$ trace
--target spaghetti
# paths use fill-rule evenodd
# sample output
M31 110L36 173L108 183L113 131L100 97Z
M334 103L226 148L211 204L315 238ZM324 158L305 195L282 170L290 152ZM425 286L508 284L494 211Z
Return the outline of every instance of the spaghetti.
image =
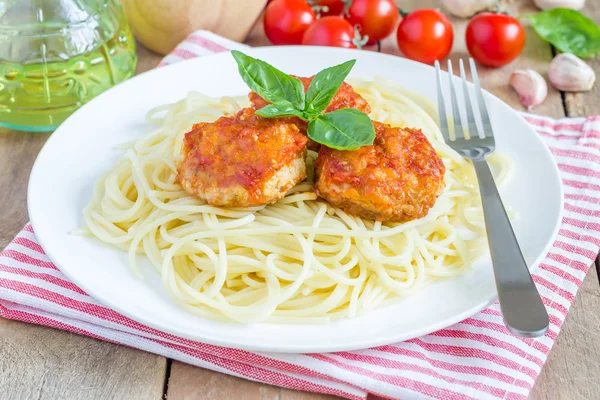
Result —
M187 194L177 182L177 167L184 135L194 123L213 121L223 115L233 114L248 102L245 98L212 98L193 92L178 103L158 107L148 112L147 119L155 128L149 135L127 145L125 155L112 169L98 180L92 201L84 210L86 232L107 243L127 251L132 272L141 277L136 254L144 254L161 275L165 287L176 302L191 313L214 319L250 323L261 321L303 323L327 322L335 318L352 317L400 299L435 279L451 277L464 273L487 249L480 198L472 165L445 144L426 101L390 82L377 79L373 81L353 81L353 86L372 106L371 118L396 126L418 127L422 129L446 165L445 190L426 217L405 223L382 223L351 216L319 199L313 191L313 165L317 154L309 151L307 162L308 178L294 188L280 202L262 207L229 209L210 206ZM497 172L497 182L501 187L509 179L512 168L510 159L496 154L490 161Z

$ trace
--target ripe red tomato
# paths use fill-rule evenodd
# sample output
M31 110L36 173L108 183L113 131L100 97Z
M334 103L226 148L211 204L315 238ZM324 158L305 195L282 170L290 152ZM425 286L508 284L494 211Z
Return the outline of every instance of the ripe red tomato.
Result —
M341 15L344 10L345 3L341 0L319 0L315 2L315 4L322 7L325 6L328 8L328 11L321 11L321 16L337 16Z
M500 67L512 61L520 55L525 43L525 33L523 27L517 19L508 15L491 13L486 13L477 14L469 23L466 30L466 42L468 50L472 57L483 65L494 67Z
M266 8L263 21L264 25L265 34L274 45L301 44L304 33L308 28L316 19L313 9L307 4L305 0L273 0Z
M398 45L403 54L408 58L425 63L432 64L437 60L443 59L450 53L453 42L453 29L449 21L445 15L434 9L420 9L412 12L403 18L397 30L397 37Z
M329 46L335 47L356 48L354 42L355 32L353 26L343 18L334 16L327 16L318 20L305 32L302 44L306 45Z
M399 13L394 0L353 0L348 10L348 15L344 17L354 26L359 28L361 35L368 36L368 43L371 44L384 39L392 33L399 17Z

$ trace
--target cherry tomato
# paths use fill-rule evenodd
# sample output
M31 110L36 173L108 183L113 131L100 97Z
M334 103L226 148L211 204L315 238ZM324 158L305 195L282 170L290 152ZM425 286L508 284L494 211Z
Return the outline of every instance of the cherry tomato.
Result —
M321 11L321 16L337 16L341 15L344 10L345 5L342 0L319 0L314 3L318 6L324 7L325 5L328 9L328 11Z
M398 45L403 54L408 58L425 63L432 64L437 60L443 59L450 53L453 42L453 29L447 17L438 11L433 9L420 9L412 12L403 18L397 30L397 37Z
M354 27L347 21L341 17L331 16L327 16L318 20L305 32L302 44L307 45L327 46L351 48L356 48L354 41L355 34Z
M466 42L468 50L472 57L483 65L494 67L500 67L512 61L520 55L525 43L525 33L523 27L516 18L504 14L486 13L477 14L468 24L466 31Z
M362 36L368 36L368 43L372 44L385 38L393 32L399 17L399 13L394 0L353 0L348 10L348 14L344 17L354 26L357 26Z
M301 44L304 33L308 28L316 19L315 13L308 3L304 0L273 0L266 8L263 21L265 33L271 42L276 45L295 44Z

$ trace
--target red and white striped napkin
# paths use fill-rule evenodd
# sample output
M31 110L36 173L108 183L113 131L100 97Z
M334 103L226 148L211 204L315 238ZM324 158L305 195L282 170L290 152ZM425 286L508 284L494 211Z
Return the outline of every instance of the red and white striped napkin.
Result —
M524 115L551 149L560 169L565 189L565 211L558 237L546 258L534 271L534 277L550 316L551 325L546 337L531 339L518 338L510 334L503 324L498 304L493 305L476 315L446 329L413 340L359 351L318 354L281 354L248 352L191 341L146 327L101 305L68 280L47 257L38 243L31 226L27 225L0 255L0 316L11 319L53 327L148 351L208 369L288 388L332 394L354 399L361 399L372 393L391 398L414 399L430 398L441 399L526 399L544 363L579 288L600 247L600 117L555 120L532 115ZM224 39L208 32L195 32L162 62L169 63L193 57L245 46Z

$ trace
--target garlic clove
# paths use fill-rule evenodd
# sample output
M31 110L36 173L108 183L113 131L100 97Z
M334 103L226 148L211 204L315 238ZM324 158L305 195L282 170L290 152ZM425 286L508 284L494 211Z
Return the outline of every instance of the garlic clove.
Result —
M453 15L459 17L464 18L468 18L474 15L479 12L497 9L498 7L498 0L440 0L446 10Z
M548 88L545 79L537 72L531 69L522 69L514 72L511 75L509 83L519 95L521 103L530 111L536 106L543 102L547 95Z
M563 53L555 56L549 67L548 75L551 83L555 88L562 91L571 92L588 91L593 87L596 78L594 70L582 60L573 54L567 53Z
M585 4L585 0L534 0L534 2L539 9L545 10L555 8L568 8L576 10L579 10L583 8Z

